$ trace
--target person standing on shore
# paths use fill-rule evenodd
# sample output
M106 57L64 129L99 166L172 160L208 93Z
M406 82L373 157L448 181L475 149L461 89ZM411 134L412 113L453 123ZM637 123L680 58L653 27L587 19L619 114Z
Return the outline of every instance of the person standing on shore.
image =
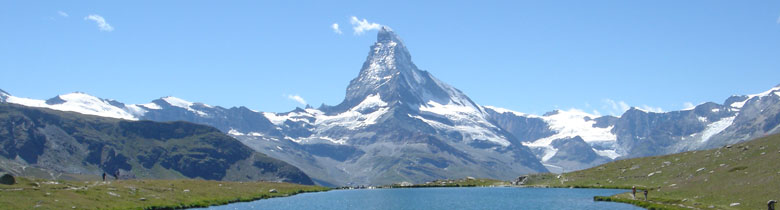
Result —
M649 200L648 199L648 191L646 188L643 193L644 193L645 201Z
M106 180L106 174L104 171L102 174L102 178L105 183Z
M634 186L632 186L632 199L637 199L635 198L636 194L636 187Z

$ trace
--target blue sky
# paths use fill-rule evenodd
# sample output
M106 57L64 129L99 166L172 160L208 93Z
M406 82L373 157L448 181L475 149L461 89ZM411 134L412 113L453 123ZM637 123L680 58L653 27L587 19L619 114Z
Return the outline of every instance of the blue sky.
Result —
M145 103L164 96L174 96L188 100L227 107L244 106L257 110L279 112L293 110L301 100L318 107L321 103L335 105L343 99L348 82L357 75L375 37L375 29L356 35L350 17L392 27L404 40L417 66L463 91L479 104L503 107L527 113L541 114L551 110L575 108L603 114L622 114L621 104L669 111L708 101L722 103L729 95L759 93L780 83L780 1L606 1L493 1L481 2L359 1L337 2L311 1L127 1L2 1L0 8L0 88L20 97L44 99L68 92L79 91L128 103ZM334 23L339 24L340 34L331 29Z

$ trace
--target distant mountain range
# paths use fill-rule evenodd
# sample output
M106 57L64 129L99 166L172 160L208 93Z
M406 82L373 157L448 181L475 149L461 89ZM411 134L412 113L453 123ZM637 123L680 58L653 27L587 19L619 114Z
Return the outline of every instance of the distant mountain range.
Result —
M174 97L165 97L146 104L125 104L80 93L65 94L46 100L27 99L0 92L0 102L18 104L128 120L185 121L213 126L255 150L296 166L311 176L315 182L325 185L377 185L406 181L418 183L435 179L458 178L469 176L508 179L527 173L572 171L586 168L617 159L655 155L710 148L747 140L778 132L780 121L780 85L760 94L730 97L723 104L705 103L691 109L659 113L632 108L620 116L598 116L575 110L555 110L541 116L522 113L497 107L479 105L457 89L435 78L429 72L418 69L401 39L390 28L382 27L358 75L347 87L345 99L338 105L300 108L284 113L259 112L243 107L226 108L190 102Z

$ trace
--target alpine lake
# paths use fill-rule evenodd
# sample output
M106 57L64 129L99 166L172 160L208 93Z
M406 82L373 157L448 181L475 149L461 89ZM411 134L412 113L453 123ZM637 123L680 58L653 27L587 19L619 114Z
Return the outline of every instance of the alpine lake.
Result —
M385 189L335 190L325 192L305 193L287 197L266 199L249 202L238 203L199 209L223 210L232 209L282 209L286 210L297 209L328 210L361 209L414 209L437 210L476 209L608 209L614 210L621 209L643 209L629 204L606 202L593 201L593 196L607 196L625 192L627 190L611 189L579 189L557 188L527 188L505 187L444 187L440 188L407 188Z

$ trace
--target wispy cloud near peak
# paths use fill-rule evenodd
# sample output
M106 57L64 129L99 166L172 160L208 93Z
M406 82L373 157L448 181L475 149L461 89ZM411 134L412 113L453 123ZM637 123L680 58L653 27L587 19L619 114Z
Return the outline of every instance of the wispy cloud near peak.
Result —
M377 23L369 22L365 19L360 20L360 19L353 15L350 19L350 23L352 24L355 36L356 35L361 35L367 31L374 30L378 30L382 25Z
M288 95L286 96L289 100L290 99L299 103L302 105L307 105L307 103L301 96L297 95Z

